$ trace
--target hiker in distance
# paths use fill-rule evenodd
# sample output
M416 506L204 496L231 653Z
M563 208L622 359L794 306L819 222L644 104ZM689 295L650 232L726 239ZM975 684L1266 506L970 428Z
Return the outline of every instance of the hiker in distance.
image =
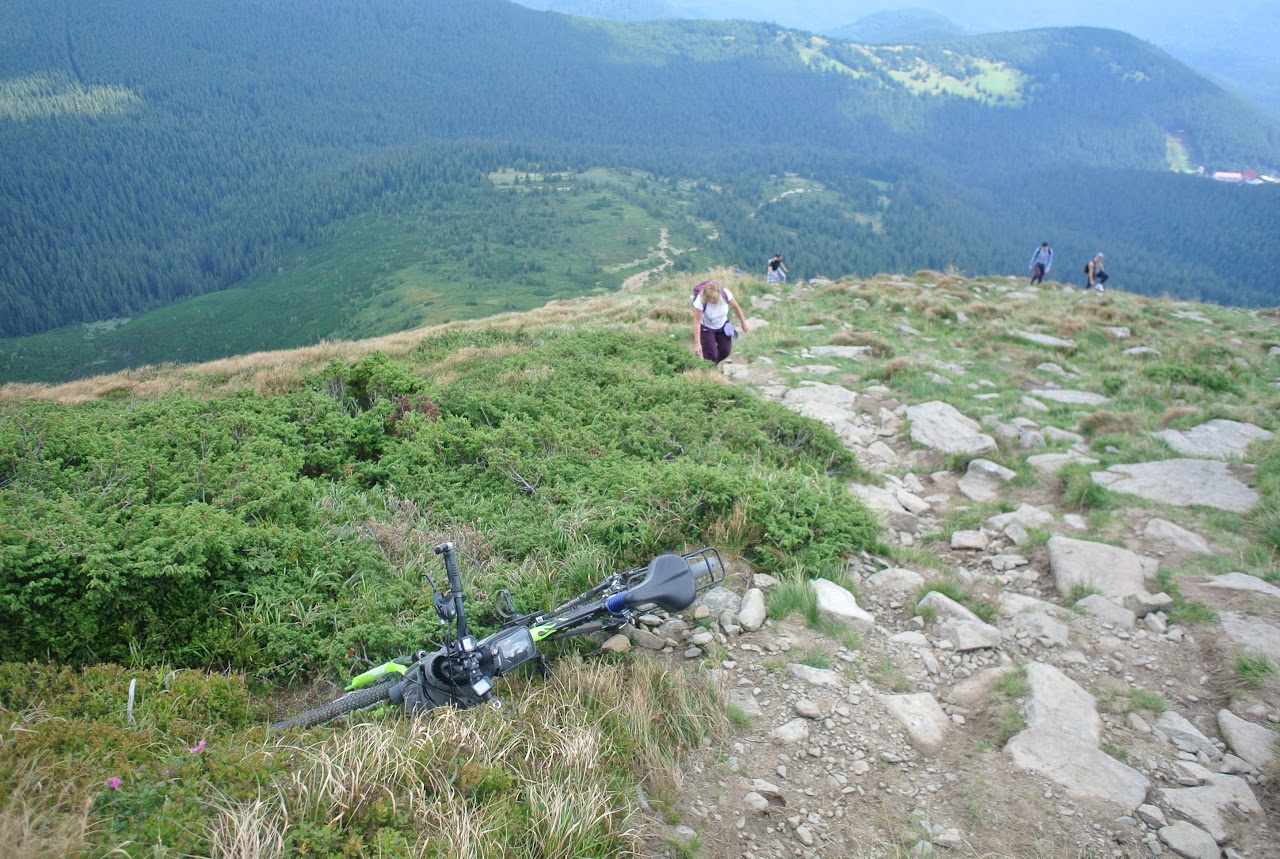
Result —
M695 338L695 354L717 365L729 357L732 349L733 338L738 335L729 319L730 307L736 313L740 323L742 333L747 333L748 327L744 314L728 289L722 287L718 282L711 280L699 285L702 289L695 288L693 299Z
M770 283L786 282L788 273L781 253L776 253L768 262L767 267L766 280Z
M1042 283L1044 277L1051 269L1053 258L1053 251L1048 242L1042 242L1033 254L1029 267L1032 273L1030 284Z
M1109 278L1105 271L1102 252L1098 252L1085 266L1084 271L1087 277L1086 290L1091 288L1100 292L1105 291L1104 284Z

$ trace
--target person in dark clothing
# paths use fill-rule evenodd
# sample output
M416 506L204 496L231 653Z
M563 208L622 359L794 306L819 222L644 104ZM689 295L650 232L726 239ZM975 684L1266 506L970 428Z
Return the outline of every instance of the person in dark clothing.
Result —
M786 282L788 273L781 253L777 253L769 261L767 267L767 282Z
M1087 264L1085 268L1085 273L1087 277L1086 289L1093 289L1100 292L1106 291L1104 285L1109 278L1104 268L1103 255L1100 251Z
M1053 258L1053 251L1048 242L1042 242L1033 254L1030 264L1032 275L1030 282L1032 284L1042 283L1044 277L1051 269Z

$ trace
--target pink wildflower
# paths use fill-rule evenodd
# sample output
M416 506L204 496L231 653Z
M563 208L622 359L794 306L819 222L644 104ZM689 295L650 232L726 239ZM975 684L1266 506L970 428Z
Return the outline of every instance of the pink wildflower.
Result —
M193 747L188 749L188 753L196 754L202 752L206 746L206 741L202 739Z
M119 790L121 785L122 779L118 776L112 776L107 781L108 787L112 790Z

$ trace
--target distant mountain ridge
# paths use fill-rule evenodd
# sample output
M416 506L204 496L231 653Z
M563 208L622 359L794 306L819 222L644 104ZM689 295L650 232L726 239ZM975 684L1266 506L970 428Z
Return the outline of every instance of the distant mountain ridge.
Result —
M1092 253L1101 241L1120 251L1132 287L1244 303L1274 303L1279 290L1257 234L1268 235L1269 189L1223 189L1206 180L1167 176L1171 163L1268 172L1280 165L1280 122L1269 119L1150 45L1114 31L1069 29L966 38L910 48L856 44L759 23L670 21L636 24L540 13L500 0L373 0L359 5L328 0L223 0L157 9L147 2L17 0L0 56L0 257L0 334L14 337L73 323L126 317L253 281L264 290L297 250L353 229L354 218L375 214L436 224L457 206L493 206L488 175L512 167L542 174L591 168L638 169L677 190L724 259L750 260L777 247L797 248L809 273L831 275L953 265L972 271L1019 270L1028 244L1050 235L1066 255ZM518 224L491 233L442 231L417 264L429 279L442 254L494 275L508 263L504 242L532 242ZM763 209L792 176L815 191ZM384 299L365 278L346 318ZM1205 210L1216 214L1208 229L1196 217ZM510 274L536 281L536 270Z
M970 34L954 22L942 15L927 9L903 9L881 12L863 17L848 25L828 30L826 34L834 37L875 44L895 44L929 42L959 39Z

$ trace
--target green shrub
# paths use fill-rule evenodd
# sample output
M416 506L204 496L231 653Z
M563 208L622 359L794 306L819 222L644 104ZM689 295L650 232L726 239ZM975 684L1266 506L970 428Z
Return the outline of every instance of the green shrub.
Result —
M1239 394L1242 390L1235 380L1226 373L1205 364L1189 361L1167 361L1146 366L1142 370L1143 375L1152 380L1166 383L1194 385L1210 392Z
M72 407L24 404L0 412L0 504L6 512L0 547L0 659L237 667L262 677L287 678L324 668L337 669L429 645L438 632L430 602L411 569L431 538L458 528L483 537L490 565L472 580L484 599L495 588L529 583L534 602L556 602L602 571L646 564L657 553L694 548L735 520L738 549L765 571L801 565L814 573L837 569L848 554L875 547L878 524L843 485L862 470L831 429L689 370L701 368L687 349L667 339L638 339L624 332L523 334L475 333L424 340L414 364L376 353L350 366L332 364L300 391L280 396L112 401ZM445 361L449 375L431 379L431 367Z

